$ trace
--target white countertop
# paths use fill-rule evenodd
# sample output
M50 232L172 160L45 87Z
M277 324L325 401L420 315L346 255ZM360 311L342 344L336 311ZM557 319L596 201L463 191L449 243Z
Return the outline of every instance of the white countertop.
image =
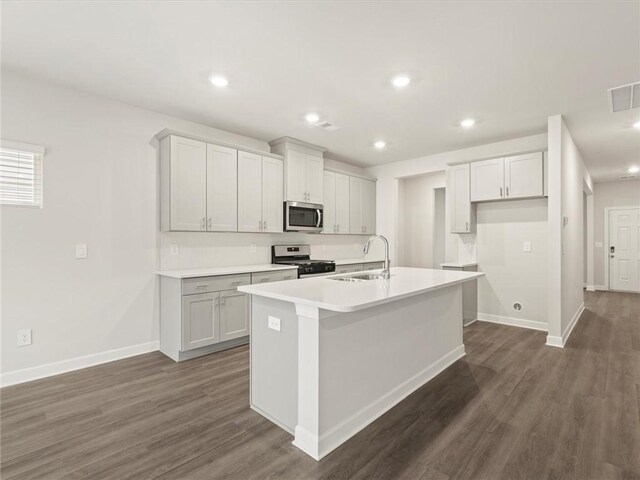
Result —
M190 269L156 271L157 275L180 279L187 278L193 278L210 276L252 273L287 270L295 270L298 266L290 265L284 265L263 264L259 265L230 266L222 267L213 267Z
M440 266L443 267L459 268L463 268L471 266L478 266L477 262L447 262L445 263L441 263Z
M336 266L347 265L357 264L372 263L384 262L384 259L373 259L357 258L355 259L345 259L335 260L335 264Z
M391 278L387 280L373 280L358 282L348 282L332 280L331 278L357 275L359 273L309 278L265 284L239 286L238 291L289 302L337 312L352 312L368 308L446 287L466 282L482 277L484 273L398 267L393 267L391 271Z

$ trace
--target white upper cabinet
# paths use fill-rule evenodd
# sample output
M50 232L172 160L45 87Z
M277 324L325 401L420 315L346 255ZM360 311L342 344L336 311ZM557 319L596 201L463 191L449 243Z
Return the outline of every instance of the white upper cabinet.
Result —
M307 155L306 162L307 167L306 174L307 196L307 203L323 204L323 197L324 199L323 188L324 160L322 156Z
M193 231L206 231L207 203L207 152L206 143L180 137L172 136L167 138L161 156L162 163L161 168L170 184L170 190L164 189L165 201L169 202L170 208L164 208L169 215L163 218L164 228L168 230Z
M262 229L262 157L259 155L240 151L238 154L238 231L245 232L260 232Z
M350 229L349 220L350 183L350 177L342 174L336 174L335 189L335 221L337 233L342 234L348 234Z
M266 232L277 233L283 231L283 162L280 160L240 151L238 155L238 231L245 232Z
M350 177L349 192L349 230L351 234L375 234L375 182L368 180L355 177Z
M237 231L237 187L238 183L237 150L207 143L207 167L206 171L207 187L207 231Z
M324 164L323 155L324 149L289 137L283 137L269 142L272 152L284 156L284 170L285 200L319 204L323 204L324 190Z
M267 157L262 157L262 208L263 232L278 233L283 231L283 196L284 192L283 173L283 161Z
M449 193L447 200L450 204L450 228L452 233L471 233L475 223L472 217L473 212L470 199L470 166L467 164L450 167L447 173L447 188Z
M540 152L526 154L508 157L504 158L505 192L505 198L515 198L538 197L544 195L544 184L543 153Z
M324 216L323 223L323 229L322 233L328 234L337 233L336 212L336 173L328 171L324 171L324 207L323 212Z
M500 199L504 198L504 158L493 159L471 163L470 170L470 196L472 202L494 200Z
M471 173L471 202L534 197L539 197L545 195L544 186L543 152L531 153L470 163Z

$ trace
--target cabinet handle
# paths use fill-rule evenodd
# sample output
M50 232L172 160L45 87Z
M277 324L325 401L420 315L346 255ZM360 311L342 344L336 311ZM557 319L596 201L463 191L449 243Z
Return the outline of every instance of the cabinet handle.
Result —
M502 199L503 195L503 189L504 188L500 187L500 196Z
M231 285L236 286L241 285L242 283L242 281L234 281L236 282L232 282Z
M466 230L468 233L469 229L469 222L466 222Z
M195 285L195 288L198 289L204 289L209 285L207 284L203 284L201 285Z
M225 301L226 297L222 296L221 299L221 305L224 305L225 303Z
M259 231L262 231L263 227L262 226L262 221L259 221Z
M203 217L202 219L202 223L201 228L202 230L206 230L206 217Z
M211 217L209 217L208 221L208 225L209 231L212 227L212 221Z
M269 278L264 278L259 281L262 283L264 283L269 281L271 279Z
M265 221L267 220L263 221L263 230L266 231L267 229L267 221Z
M506 187L506 197L509 197L509 187Z

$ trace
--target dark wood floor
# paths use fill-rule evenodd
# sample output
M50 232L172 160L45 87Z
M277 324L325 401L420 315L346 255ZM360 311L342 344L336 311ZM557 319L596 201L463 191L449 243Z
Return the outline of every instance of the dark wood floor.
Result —
M243 347L176 365L158 352L1 390L1 479L103 479L223 479L276 478L301 479L329 478L340 479L540 479L544 478L609 479L640 479L640 294L590 293L587 297L587 309L564 350L545 346L545 333L479 322L465 329L465 343L469 354L320 462L316 462L291 445L291 436L248 409L248 349Z

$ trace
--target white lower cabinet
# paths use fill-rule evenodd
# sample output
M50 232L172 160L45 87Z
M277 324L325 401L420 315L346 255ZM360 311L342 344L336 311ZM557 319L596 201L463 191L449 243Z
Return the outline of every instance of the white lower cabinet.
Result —
M250 329L250 295L234 290L219 292L220 341L226 341L249 335Z
M182 349L184 351L211 345L220 341L220 329L219 325L220 311L219 305L220 293L211 293L197 294L184 296L182 300L182 339L181 343Z

